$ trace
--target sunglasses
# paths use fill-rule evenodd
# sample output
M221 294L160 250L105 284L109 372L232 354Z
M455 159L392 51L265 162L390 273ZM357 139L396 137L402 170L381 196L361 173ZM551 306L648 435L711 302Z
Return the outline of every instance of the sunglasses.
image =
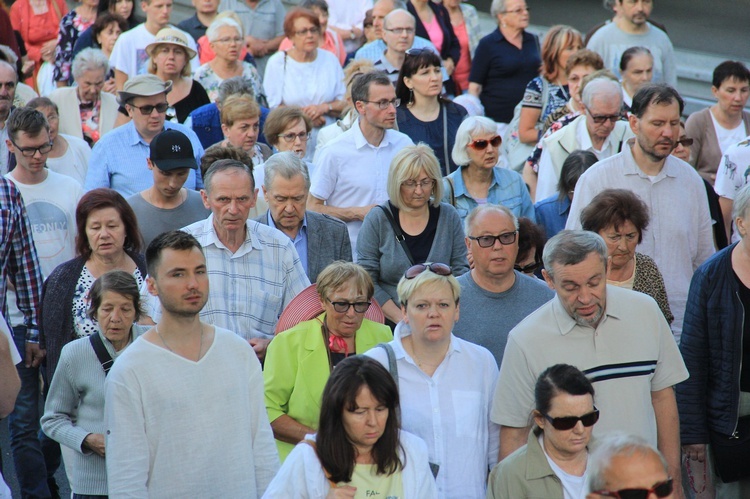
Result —
M591 427L599 420L599 410L594 407L594 411L591 412L579 417L575 416L570 416L553 418L546 414L542 414L552 425L557 430L564 431L573 429L580 420L584 427Z
M589 108L585 108L591 117L595 124L602 124L608 121L614 124L622 118L621 114L611 115L596 115L592 114Z
M514 265L514 269L519 272L528 274L535 272L542 266L542 262L536 261L531 263L524 266ZM494 240L493 243L494 245Z
M487 148L489 144L496 148L500 146L502 142L502 137L498 135L488 140L484 139L480 139L472 141L467 145L476 150L483 150Z
M673 479L669 478L668 480L658 483L649 489L623 489L616 491L596 491L593 493L607 497L613 497L619 499L648 499L652 493L659 498L664 498L673 493Z
M426 263L422 264L418 264L408 268L403 275L407 279L413 279L425 271L429 270L438 275L443 276L448 276L452 275L452 270L448 265L441 263Z
M685 147L689 147L693 145L694 139L692 138L684 138L675 142L675 146L676 148L679 144Z
M327 299L331 304L337 313L347 313L351 306L356 313L365 313L369 308L372 302L350 302L340 301L334 302L329 299Z
M479 237L471 236L466 236L471 240L477 241L478 245L483 248L488 248L494 246L496 240L500 242L503 245L508 245L513 244L516 240L517 235L517 231L500 234L496 236L491 235L477 236Z
M165 103L160 103L156 105L152 105L136 106L131 104L131 106L139 110L142 115L151 115L155 109L159 114L166 112L169 107L169 103L163 102Z

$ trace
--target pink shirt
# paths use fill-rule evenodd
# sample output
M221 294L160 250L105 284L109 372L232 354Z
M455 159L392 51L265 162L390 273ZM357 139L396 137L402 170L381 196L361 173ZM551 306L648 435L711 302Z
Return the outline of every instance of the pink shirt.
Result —
M465 22L453 27L455 33L459 41L460 47L460 58L455 68L453 75L454 79L460 88L460 92L468 89L471 66L471 56L469 48L469 39L466 27L466 23Z
M434 14L431 23L423 23L427 32L428 36L430 40L440 53L443 45L444 35L437 18Z

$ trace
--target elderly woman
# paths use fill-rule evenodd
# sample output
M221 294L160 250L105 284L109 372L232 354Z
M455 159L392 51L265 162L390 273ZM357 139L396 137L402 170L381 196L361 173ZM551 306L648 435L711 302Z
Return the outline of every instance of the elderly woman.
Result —
M345 92L343 71L337 58L332 53L318 48L321 29L319 18L309 10L296 7L287 13L284 23L285 34L292 42L292 48L284 52L280 51L270 57L266 68L264 86L270 109L283 105L295 105L301 107L306 115L312 120L314 127L308 146L308 159L312 158L315 151L317 132L322 126L332 123L345 107L344 96Z
M408 51L400 70L396 86L396 95L400 100L400 104L397 108L397 121L399 131L406 134L416 143L423 142L430 146L440 162L441 176L447 175L458 168L449 156L454 144L457 130L468 114L465 108L441 97L442 85L441 61L438 55L428 49Z
M453 80L456 87L456 95L467 92L469 85L469 77L472 65L472 60L480 38L479 18L475 7L461 0L446 0L442 3L449 13L450 22L460 46L460 56L453 72Z
M39 97L28 102L27 107L39 110L46 118L49 125L49 137L53 145L47 157L46 166L49 170L69 176L76 180L83 186L86 176L91 149L85 141L76 137L59 133L58 129L60 120L58 106L47 97Z
M118 105L115 97L111 93L102 92L109 69L109 63L108 59L101 50L90 48L80 52L73 61L72 72L76 83L75 87L60 88L52 92L49 97L58 107L60 111L59 132L85 140L92 145L98 141L101 136L111 130L114 126L117 116Z
M739 464L746 469L746 461L737 461L732 456L732 445L739 434L744 440L750 426L750 359L745 348L747 324L745 313L750 307L750 251L747 238L750 216L750 186L745 186L737 192L734 202L734 220L741 240L718 252L700 266L693 276L690 286L680 346L680 350L690 375L689 379L677 385L677 397L680 419L680 429L683 451L689 460L703 467L713 463L720 478L715 478L716 498L734 498L747 497L750 492L750 480L746 476L730 484L733 464ZM706 453L707 443L713 451L712 461Z
M398 387L386 369L377 362L365 356L357 355L343 360L331 374L322 395L319 428L315 436L309 435L290 454L262 497L270 499L297 497L353 497L357 489L372 491L371 495L386 497L416 497L429 499L438 497L434 479L430 471L426 446L421 439L400 429Z
M257 141L260 129L260 108L255 100L246 94L228 97L221 108L221 125L225 140L219 143L223 146L232 146L244 150L252 159L254 177L256 186L263 186L263 169L258 167L273 153L268 146Z
M643 233L649 223L649 207L633 192L623 189L606 189L593 198L591 202L580 214L582 228L599 234L607 244L608 252L607 279L609 284L648 294L657 302L668 323L672 322L674 318L670 310L663 278L652 257L636 252L636 246L642 241Z
M342 66L344 65L347 55L343 40L339 34L328 26L329 14L329 8L328 3L324 0L304 0L299 6L308 9L318 16L321 28L321 34L319 42L319 48L330 52L336 56ZM279 51L288 51L293 45L291 39L287 37L281 43L279 47Z
M691 114L686 121L686 131L689 137L693 138L691 163L702 177L713 185L716 178L716 173L724 152L731 146L741 141L750 134L750 113L744 111L750 92L750 72L743 63L736 61L724 61L714 69L712 83L712 92L717 101L713 106Z
M534 423L533 431L529 432L528 443L510 455L495 467L490 475L487 499L511 499L523 497L542 497L549 499L579 498L585 495L587 484L588 447L594 424L599 420L599 412L594 405L594 389L589 379L578 368L565 364L558 364L548 368L540 374L535 387L535 408L532 415ZM532 477L526 473L529 469L535 470Z
M265 136L269 144L279 152L291 151L301 159L305 158L307 150L307 143L310 138L312 127L312 122L308 116L297 106L279 107L271 111L266 119L263 130Z
M437 158L426 144L420 144L403 148L394 158L389 169L387 186L389 201L370 211L365 217L357 239L357 261L368 271L375 285L375 296L389 321L395 326L403 317L396 288L405 270L411 266L428 261L449 262L451 269L458 276L468 271L467 253L461 220L453 207L440 201L442 197L442 184Z
M514 269L531 277L536 277L541 278L541 269L543 266L542 254L546 240L543 228L532 220L521 216L518 220L518 249Z
M652 80L654 60L650 51L644 47L636 46L638 47L631 47L622 54L619 65L621 77L623 100L623 107L625 111L629 112L632 104L632 98L640 87Z
M371 279L365 270L354 263L339 261L331 264L318 275L317 290L323 313L314 319L303 322L292 328L279 334L269 345L264 366L265 402L282 462L295 445L318 428L322 394L326 382L337 364L350 355L364 352L378 344L393 339L388 327L363 318L371 303L374 289Z
M157 76L163 81L172 81L172 89L166 96L170 107L167 111L167 115L170 121L184 122L192 111L201 106L211 102L203 86L191 78L190 60L197 55L195 51L189 47L186 36L182 31L172 28L164 28L158 32L154 41L147 45L145 49L150 58L148 72Z
M259 103L265 104L261 78L256 68L251 64L241 58L241 50L244 45L244 33L242 27L234 18L228 17L217 17L207 29L206 36L210 42L210 46L215 53L215 57L210 61L200 66L193 77L203 86L212 102L217 100L219 86L225 79L240 76L251 82L255 96Z
M499 123L508 124L513 118L514 108L523 97L527 83L537 76L542 61L537 36L525 31L529 24L529 11L525 0L493 0L490 8L491 16L497 20L498 29L481 39L474 54L469 79L469 93L480 98L487 117Z
M134 276L139 286L143 284L147 272L144 258L141 253L142 241L134 212L122 196L114 190L102 188L87 192L80 200L76 212L77 237L76 244L77 257L57 267L48 278L43 288L41 330L46 341L47 378L51 379L56 369L63 346L78 338L86 337L99 330L96 322L87 315L90 289L96 279L111 270L122 270Z
M497 462L499 447L499 427L489 420L490 406L498 375L497 363L489 350L453 336L452 330L459 313L460 286L447 265L439 263L424 263L408 268L398 285L398 296L404 318L396 328L390 349L376 348L367 353L389 369L398 382L402 413L402 428L424 439L428 446L430 463L435 474L440 497L485 497L488 470Z
M452 152L453 161L461 167L443 179L444 190L443 201L452 204L457 210L462 221L473 208L484 203L500 204L509 207L517 217L535 218L533 204L528 191L520 175L516 172L497 166L500 155L501 138L497 133L496 123L485 117L469 117L459 126Z
M80 4L61 18L60 22L60 26L55 54L55 67L53 73L53 79L58 87L69 86L69 81L71 78L71 65L73 58L73 49L76 42L81 33L93 25L96 19L99 0L80 0Z
M71 450L65 454L66 468L70 477L73 497L108 496L105 456L104 394L105 378L113 362L135 338L138 332L134 324L141 316L139 287L132 274L117 269L104 274L95 281L89 293L90 304L87 313L89 318L99 326L88 338L80 338L66 345L62 350L57 371L52 379L45 405L45 412L41 422L43 431L51 438Z

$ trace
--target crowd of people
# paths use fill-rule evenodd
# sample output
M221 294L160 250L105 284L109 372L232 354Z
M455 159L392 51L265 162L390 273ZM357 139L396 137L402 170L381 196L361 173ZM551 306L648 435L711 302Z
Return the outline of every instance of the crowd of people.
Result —
M63 0L17 0L0 12L0 49L0 417L8 416L13 461L21 498L60 498L55 473L64 465L73 497L458 498L744 498L750 494L750 333L743 314L750 305L750 169L750 117L744 109L750 94L750 72L741 62L725 61L713 70L714 105L684 118L684 102L677 90L674 52L665 28L650 21L654 0L611 0L612 18L585 36L571 26L553 25L541 38L529 32L530 12L525 0L493 0L490 13L498 29L480 34L477 9L461 0L304 0L288 10L279 0L193 0L194 16L171 25L172 0L143 0L139 19L133 0L84 0L71 11ZM0 499L12 497L2 478L0 467Z

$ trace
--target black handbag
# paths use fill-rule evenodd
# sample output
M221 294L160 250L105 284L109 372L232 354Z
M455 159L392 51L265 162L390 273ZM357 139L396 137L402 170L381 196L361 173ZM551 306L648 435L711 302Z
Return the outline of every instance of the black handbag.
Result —
M735 482L750 477L750 416L743 416L738 419L737 428L735 434L731 436L726 435L710 430L710 442L714 458L714 463L716 472L724 483Z

